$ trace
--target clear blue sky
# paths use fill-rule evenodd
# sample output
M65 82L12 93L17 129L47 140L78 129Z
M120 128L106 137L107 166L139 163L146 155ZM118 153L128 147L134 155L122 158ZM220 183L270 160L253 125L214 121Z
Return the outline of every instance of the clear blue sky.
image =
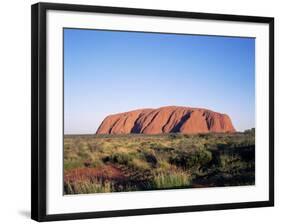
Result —
M255 38L240 38L209 36L164 34L133 32L125 32L75 29L64 29L64 106L65 134L72 134L94 133L102 121L107 115L131 110L139 108L156 108L170 105L206 108L229 115L236 129L241 131L255 127Z

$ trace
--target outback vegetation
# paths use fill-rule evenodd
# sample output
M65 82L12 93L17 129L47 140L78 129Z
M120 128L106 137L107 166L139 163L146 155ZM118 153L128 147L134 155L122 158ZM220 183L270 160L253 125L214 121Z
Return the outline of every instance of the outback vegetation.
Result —
M138 134L116 135L65 135L64 140L64 194L73 194L130 191L185 188L224 186L251 185L255 184L255 130L251 129L244 132L228 133L219 133L197 134L191 135L176 133L153 135Z

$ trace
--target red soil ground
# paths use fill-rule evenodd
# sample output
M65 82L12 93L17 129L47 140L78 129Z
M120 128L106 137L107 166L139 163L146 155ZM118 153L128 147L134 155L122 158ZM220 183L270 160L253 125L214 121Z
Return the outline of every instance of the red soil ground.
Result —
M107 165L102 167L96 168L87 168L89 167L82 168L78 168L66 171L65 170L64 177L64 181L67 182L72 182L80 180L102 179L113 180L121 180L125 178L125 177L122 173L121 169L118 168L112 165Z

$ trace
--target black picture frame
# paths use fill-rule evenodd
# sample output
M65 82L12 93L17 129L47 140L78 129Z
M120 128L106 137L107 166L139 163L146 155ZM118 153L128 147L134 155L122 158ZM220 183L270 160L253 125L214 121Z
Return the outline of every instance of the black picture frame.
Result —
M141 215L186 212L213 210L232 209L261 207L274 206L274 18L266 17L232 15L175 11L154 10L146 9L110 7L67 4L42 3L32 4L31 23L32 27L31 36L32 45L31 52L31 71L32 75L31 92L32 97L31 112L32 110L31 118L32 136L31 145L32 149L31 162L31 172L32 176L31 185L31 218L38 221L47 221L94 218ZM46 108L46 47L46 14L47 10L58 10L82 12L94 12L133 15L170 17L179 18L191 18L196 19L249 22L269 24L269 121L269 201L263 201L236 203L214 204L190 206L166 207L138 209L121 210L94 212L60 214L48 215L46 212L46 142Z

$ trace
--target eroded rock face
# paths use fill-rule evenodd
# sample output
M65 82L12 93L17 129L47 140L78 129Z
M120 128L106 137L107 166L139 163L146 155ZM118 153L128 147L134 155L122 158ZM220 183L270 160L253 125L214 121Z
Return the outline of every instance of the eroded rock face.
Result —
M97 130L97 134L119 134L140 133L149 134L172 133L176 133L178 132L188 134L215 132L235 132L235 128L233 126L230 118L228 115L215 112L206 109L172 106L168 106L155 109L142 109L116 114L107 116L103 121Z

